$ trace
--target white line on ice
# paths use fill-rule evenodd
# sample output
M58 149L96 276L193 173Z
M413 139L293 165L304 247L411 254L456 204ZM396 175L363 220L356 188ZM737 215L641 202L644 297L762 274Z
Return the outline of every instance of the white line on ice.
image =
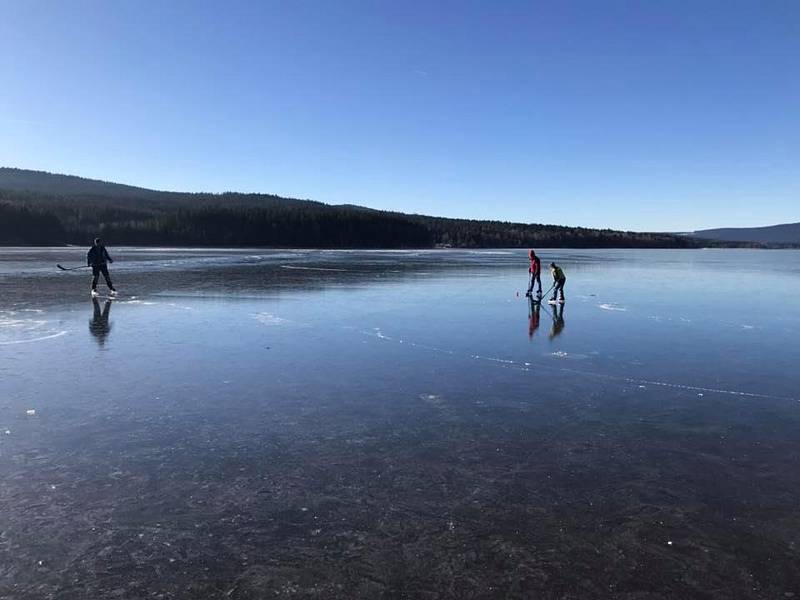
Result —
M21 340L8 341L0 342L0 345L7 345L16 344L37 342L55 338L60 337L66 334L68 332L65 330L53 334L36 338L27 339Z
M704 393L712 393L754 398L800 402L798 398L719 388L711 388L670 382L640 379L622 376L618 376L544 364L526 362L520 365L516 361L478 355L467 355L472 359L486 361L497 366L505 368L512 368L527 372L537 369L548 369L553 371L568 372L583 376L629 383L640 385L650 385L675 389ZM374 332L361 331L363 334L383 340L421 348L451 355L456 355L455 351L432 347L419 344L401 339L396 339L383 334L377 327Z
M333 268L311 267L298 266L286 265L281 265L281 268L287 269L298 270L328 271L341 272L346 272L348 269Z

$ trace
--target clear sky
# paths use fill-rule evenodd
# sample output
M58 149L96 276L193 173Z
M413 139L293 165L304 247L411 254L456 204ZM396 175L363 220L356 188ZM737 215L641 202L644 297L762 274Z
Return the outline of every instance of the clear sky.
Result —
M343 0L268 2L0 0L0 165L39 169L164 189L188 191L254 191L427 214L647 230L676 230L800 221L800 1L600 1L352 1Z

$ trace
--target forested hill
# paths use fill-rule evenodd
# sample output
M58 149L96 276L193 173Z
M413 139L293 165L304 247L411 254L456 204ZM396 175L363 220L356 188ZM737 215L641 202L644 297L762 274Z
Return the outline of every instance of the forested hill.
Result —
M727 228L703 230L694 232L693 236L704 239L741 242L753 242L767 244L791 244L796 245L800 244L800 223L790 223L763 227Z
M197 208L209 206L251 207L256 208L268 206L326 206L322 203L306 200L292 199L269 194L225 193L221 194L176 192L160 191L68 175L54 174L46 172L0 167L0 190L6 191L27 192L35 195L47 203L49 199L64 199L69 198L86 202L101 202L105 207L142 208Z
M284 198L275 195L228 193L220 194L165 192L71 176L0 167L0 245L40 245L85 244L98 234L114 245L168 245L359 248L446 247L696 247L707 244L696 239L660 233L640 233L546 225L453 219L379 211L351 205L335 206L313 201Z
M65 196L85 195L94 196L102 196L108 198L154 198L166 193L127 185L108 182L67 175L55 174L44 172L12 168L0 167L0 188L7 190L20 191L28 191Z

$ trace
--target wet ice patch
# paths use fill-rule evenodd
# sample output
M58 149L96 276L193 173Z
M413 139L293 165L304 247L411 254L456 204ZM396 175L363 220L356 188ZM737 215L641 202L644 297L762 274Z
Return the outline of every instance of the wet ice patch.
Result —
M272 326L281 326L286 325L290 323L290 321L267 312L256 313L253 317L263 325Z
M656 315L652 315L647 318L659 323L664 322L674 322L677 320L683 323L691 323L691 320L684 317L679 317L676 319L672 317Z
M437 394L432 394L428 393L426 394L420 394L419 399L431 408L441 412L441 411L445 411L445 412L449 410L448 404L441 395Z
M177 309L181 310L190 311L196 311L197 309L190 306L182 305L174 303L167 303L166 306Z
M622 307L615 303L602 303L597 306L603 310L614 311L618 311L623 312L627 311L628 308Z
M422 401L432 406L437 407L441 407L443 402L441 395L433 394L421 394L419 397Z
M374 331L375 338L376 337L380 339L387 340L393 339L389 337L384 334L380 328L375 327L373 331Z

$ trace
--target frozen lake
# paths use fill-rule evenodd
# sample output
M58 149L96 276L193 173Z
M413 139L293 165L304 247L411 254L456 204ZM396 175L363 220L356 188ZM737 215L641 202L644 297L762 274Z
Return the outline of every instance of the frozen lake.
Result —
M800 598L800 252L740 250L670 251L540 250L544 265L555 259L568 275L564 310L526 300L527 260L525 250L414 252L113 249L111 270L120 299L91 301L87 271L60 272L54 264L81 266L87 249L0 249L0 598L570 598Z

